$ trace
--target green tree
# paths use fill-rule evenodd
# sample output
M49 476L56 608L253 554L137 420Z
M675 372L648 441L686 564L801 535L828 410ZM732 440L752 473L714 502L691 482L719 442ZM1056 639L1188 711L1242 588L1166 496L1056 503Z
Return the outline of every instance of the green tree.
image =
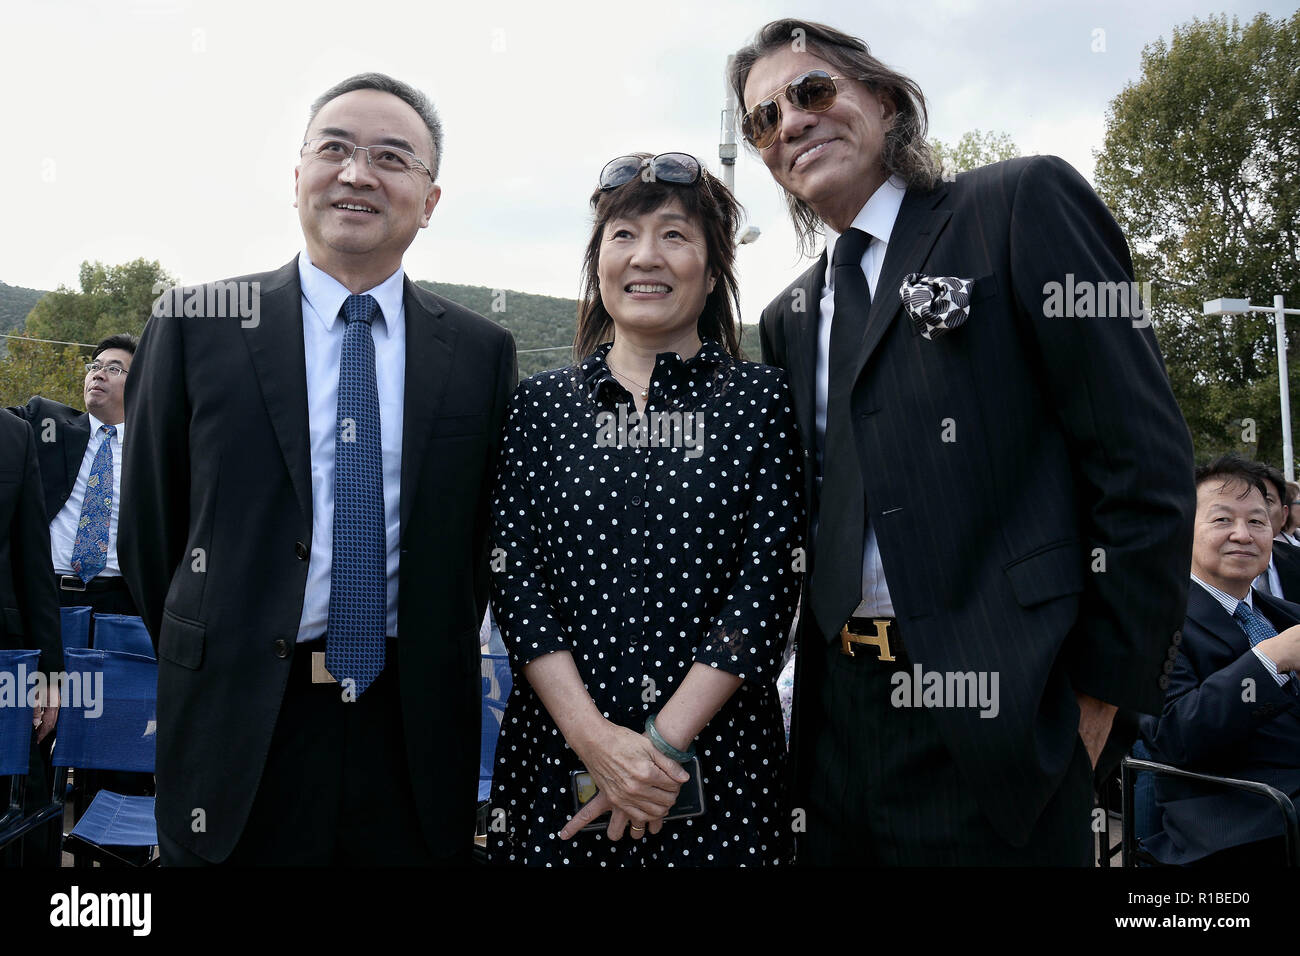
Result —
M931 145L946 175L967 171L997 162L1018 157L1021 151L1007 133L976 130L965 132L954 146L950 146L937 139L931 141Z
M80 292L62 286L40 298L27 317L23 335L30 339L53 340L44 342L9 339L9 352L0 363L0 404L12 405L24 402L34 393L81 408L84 365L97 342L120 331L140 335L159 291L176 283L158 262L140 259L117 266L107 266L99 262L83 262L79 276Z
M1152 281L1152 317L1176 394L1201 459L1232 449L1281 464L1281 436L1275 331L1265 316L1205 317L1201 302L1224 295L1271 305L1275 293L1300 303L1300 261L1297 256L1297 213L1300 201L1300 12L1283 21L1260 15L1243 28L1235 18L1218 17L1174 27L1171 43L1160 39L1143 48L1141 79L1128 85L1110 104L1104 147L1097 155L1096 185L1129 239L1138 279ZM1293 357L1297 338L1291 332L1288 351ZM1292 359L1292 382L1300 374Z

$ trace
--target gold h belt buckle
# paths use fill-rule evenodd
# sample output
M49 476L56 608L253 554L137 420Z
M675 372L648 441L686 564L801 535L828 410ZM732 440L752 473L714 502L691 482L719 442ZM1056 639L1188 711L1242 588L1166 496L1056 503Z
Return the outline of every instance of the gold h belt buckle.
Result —
M879 661L894 661L896 657L892 656L888 635L888 629L891 622L887 619L873 619L872 623L876 629L874 634L859 633L850 631L848 622L842 629L840 634L842 654L852 657L856 656L852 644L871 645L877 647Z

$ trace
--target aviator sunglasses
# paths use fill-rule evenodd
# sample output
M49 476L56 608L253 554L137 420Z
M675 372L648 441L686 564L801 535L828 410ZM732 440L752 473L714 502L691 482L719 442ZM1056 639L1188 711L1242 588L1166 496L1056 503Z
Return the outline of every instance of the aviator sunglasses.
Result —
M701 165L693 155L680 152L667 152L649 158L633 155L620 156L607 163L600 174L599 189L605 191L619 187L639 177L648 182L660 181L683 185L694 185L701 178Z
M776 140L779 131L781 114L778 99L782 92L795 107L804 112L823 112L829 110L836 100L837 92L835 81L846 77L833 76L821 70L812 70L799 76L761 101L743 116L741 122L741 131L747 141L760 150L769 148Z

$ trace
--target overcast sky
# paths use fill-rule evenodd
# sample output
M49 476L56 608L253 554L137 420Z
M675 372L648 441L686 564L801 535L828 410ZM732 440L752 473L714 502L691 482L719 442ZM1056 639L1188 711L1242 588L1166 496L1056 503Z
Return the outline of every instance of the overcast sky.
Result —
M971 128L1008 132L1023 152L1060 154L1090 178L1110 99L1139 75L1141 47L1182 23L1212 14L1290 16L1295 1L1066 2L983 0L742 2L542 3L511 0L298 3L161 0L6 0L0 50L0 83L6 144L0 154L7 209L0 235L0 281L43 289L76 284L80 261L152 258L188 283L277 268L303 247L292 195L293 171L310 101L335 82L358 71L385 71L430 93L446 130L441 203L404 260L411 277L574 297L589 226L587 198L605 161L636 150L692 152L716 171L725 59L766 21L794 13L864 37L878 57L918 81L930 100L931 134L949 143ZM749 322L803 268L778 190L758 158L741 151L735 190L763 237L740 251L743 314Z

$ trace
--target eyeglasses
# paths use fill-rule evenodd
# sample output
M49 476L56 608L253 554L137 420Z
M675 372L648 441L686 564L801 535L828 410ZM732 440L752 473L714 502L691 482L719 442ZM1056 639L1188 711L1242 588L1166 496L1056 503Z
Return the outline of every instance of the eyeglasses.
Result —
M701 177L701 165L697 159L689 154L678 152L668 152L649 158L633 155L620 156L607 163L600 175L599 187L602 191L617 188L638 177L647 182L660 181L683 185L694 185Z
M360 146L349 141L331 137L318 137L304 143L300 151L300 156L334 166L343 166L354 160L356 150L365 151L369 167L388 173L410 173L419 168L433 181L433 177L428 167L408 150L389 145Z
M85 364L86 371L90 374L96 373L102 370L112 377L126 374L128 370L118 365L104 365L97 362L93 362Z
M829 110L836 100L837 94L836 80L846 78L842 76L832 76L822 70L814 70L802 74L758 103L741 118L741 130L746 140L759 150L767 149L776 141L780 125L781 113L778 99L783 91L790 103L800 110L807 112L823 112Z

